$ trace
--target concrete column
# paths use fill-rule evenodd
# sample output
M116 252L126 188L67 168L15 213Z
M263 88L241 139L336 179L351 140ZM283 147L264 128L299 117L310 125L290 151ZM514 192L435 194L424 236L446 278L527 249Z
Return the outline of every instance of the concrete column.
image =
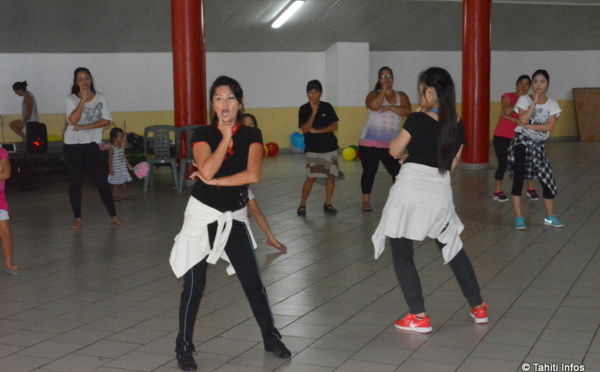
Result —
M346 108L351 108L364 105L366 95L371 90L369 76L369 65L370 61L369 44L365 43L337 42L325 51L324 81L322 82L325 90L323 100L333 104L340 119L339 128L336 134L340 147L358 143L360 128L350 128L344 125L344 118L348 123L348 116Z
M171 0L173 60L174 92L174 104L175 126L179 127L190 125L205 125L207 118L206 77L206 52L204 30L204 0ZM185 149L180 149L185 155Z
M174 122L176 127L181 127L189 125L206 125L207 115L206 80L206 54L204 26L204 0L171 0L173 65L174 87ZM186 157L190 149L185 147L186 140L182 138L179 150L181 157ZM188 163L185 177L186 181L193 171L193 166Z
M489 167L489 147L490 61L491 57L490 40L491 16L491 0L463 0L463 62L462 103L462 116L465 126L468 145L463 149L462 158L463 162L468 168L483 169Z

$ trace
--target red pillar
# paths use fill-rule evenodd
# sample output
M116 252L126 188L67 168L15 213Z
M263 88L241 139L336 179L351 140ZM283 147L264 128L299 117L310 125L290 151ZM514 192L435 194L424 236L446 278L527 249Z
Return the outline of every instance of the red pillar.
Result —
M465 126L468 145L464 147L462 157L463 163L470 164L475 167L479 165L486 168L489 161L489 145L490 63L491 56L490 45L491 11L492 0L463 0L463 33L462 116Z
M171 0L172 31L174 90L174 104L175 126L178 127L197 124L206 124L207 112L206 101L206 52L204 30L204 0ZM181 148L182 156L189 149Z

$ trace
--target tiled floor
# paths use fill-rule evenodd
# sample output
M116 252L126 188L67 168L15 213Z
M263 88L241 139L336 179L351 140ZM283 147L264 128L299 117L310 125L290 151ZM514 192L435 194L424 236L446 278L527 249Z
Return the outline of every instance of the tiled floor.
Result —
M323 215L323 188L315 186L304 218L296 216L303 176L303 155L283 154L265 160L262 182L252 188L277 237L289 247L286 255L264 245L264 234L251 222L260 245L257 252L277 323L294 357L283 361L263 351L259 332L236 277L227 277L222 262L211 269L196 331L199 371L520 371L522 363L531 363L531 371L584 370L571 366L583 364L586 371L600 371L600 228L600 143L556 142L547 145L560 188L556 203L557 216L567 225L563 230L543 226L543 202L524 201L527 231L514 231L511 204L492 201L493 170L477 171L457 170L453 176L456 208L466 227L462 236L490 308L490 324L477 326L469 319L468 308L448 267L442 264L438 250L431 240L418 245L416 256L434 329L428 336L397 332L392 323L408 310L397 285L388 248L379 260L374 260L370 237L375 228L390 185L390 178L380 170L375 186L372 213L360 211L360 162L342 163L347 179L337 185L333 203L340 212L335 216ZM47 371L178 371L173 352L177 325L178 298L182 283L173 276L167 261L174 235L179 231L190 188L181 193L170 190L168 168L161 168L156 188L143 195L139 180L131 186L135 200L118 202L118 210L127 227L113 227L89 181L84 194L84 225L81 231L70 231L71 218L65 174L39 174L33 192L17 192L15 185L8 185L16 261L25 273L21 278L0 275L0 372ZM563 362L572 369L560 369Z

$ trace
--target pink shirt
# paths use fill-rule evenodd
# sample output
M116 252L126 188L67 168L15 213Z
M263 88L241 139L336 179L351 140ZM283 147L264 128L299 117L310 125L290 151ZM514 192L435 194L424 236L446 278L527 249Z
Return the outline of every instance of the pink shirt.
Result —
M5 195L5 181L1 181L0 184L0 210L7 210L8 212L8 206ZM0 147L0 161L3 159L10 157L5 149Z
M515 137L515 129L517 124L501 116L500 118L494 132L494 136L502 137L511 139ZM515 105L518 99L517 95L513 92L514 93L505 93L502 98L506 97L509 101L511 105ZM518 113L512 112L510 115L510 117L518 119L519 117Z

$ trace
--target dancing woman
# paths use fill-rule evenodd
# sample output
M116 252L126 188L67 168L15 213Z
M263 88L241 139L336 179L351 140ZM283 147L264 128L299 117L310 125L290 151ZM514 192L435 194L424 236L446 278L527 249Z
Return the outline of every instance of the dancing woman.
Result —
M417 112L409 115L399 135L390 145L390 154L397 159L408 154L399 173L397 181L392 187L379 224L372 238L375 248L375 259L384 251L386 237L390 238L395 271L409 309L409 315L395 322L397 329L429 334L432 330L430 318L426 312L420 278L414 262L413 240L422 240L428 237L434 239L442 253L445 263L449 264L471 308L470 315L476 323L488 323L487 306L483 301L477 279L469 258L464 250L460 235L464 227L456 213L453 202L450 173L458 163L465 140L464 124L458 119L455 107L455 92L453 80L446 70L433 66L419 75L420 108Z

